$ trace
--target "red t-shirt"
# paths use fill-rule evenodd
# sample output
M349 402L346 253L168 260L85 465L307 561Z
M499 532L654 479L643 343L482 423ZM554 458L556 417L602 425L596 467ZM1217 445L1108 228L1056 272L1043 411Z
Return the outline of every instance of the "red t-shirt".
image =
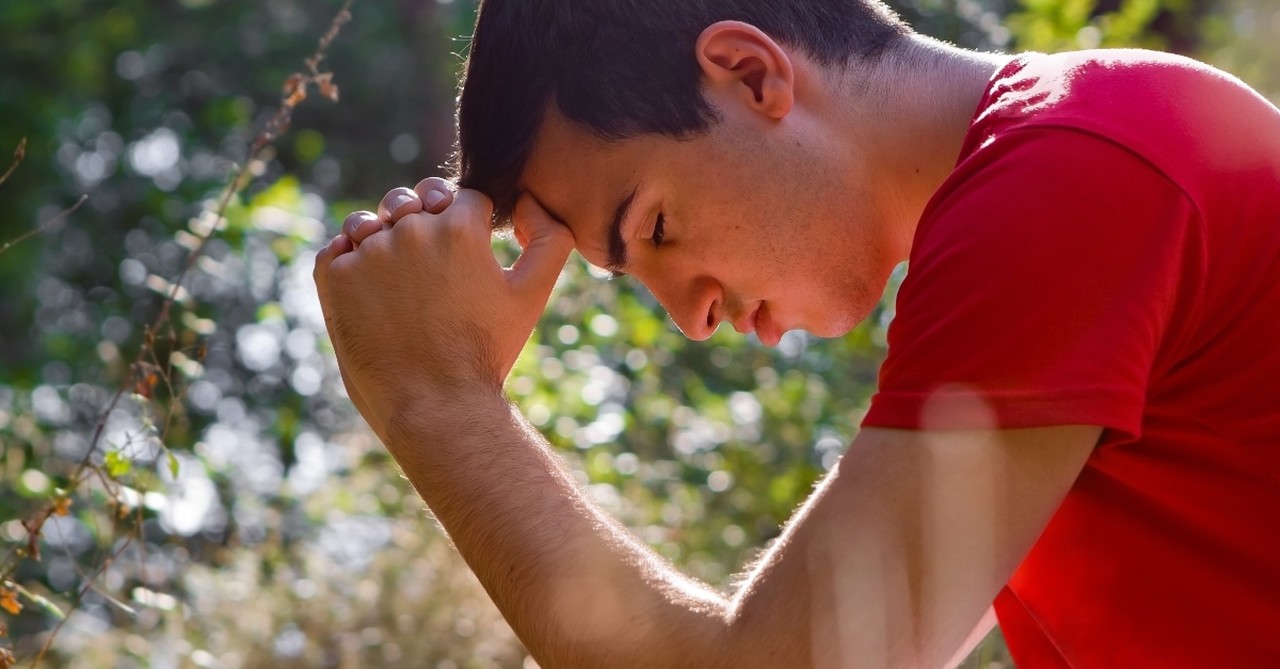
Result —
M977 110L955 171L934 197L920 222L889 334L889 354L864 425L921 429L1095 425L1105 428L1098 446L1060 509L995 603L1014 660L1026 667L1280 667L1280 111L1232 77L1187 59L1138 50L1020 56L996 74Z

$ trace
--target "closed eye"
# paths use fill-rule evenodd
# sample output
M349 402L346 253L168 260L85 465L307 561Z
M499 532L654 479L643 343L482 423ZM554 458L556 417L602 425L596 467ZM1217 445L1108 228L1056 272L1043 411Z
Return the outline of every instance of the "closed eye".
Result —
M664 238L664 216L660 213L659 213L655 222L654 228L650 238L655 248L661 246Z

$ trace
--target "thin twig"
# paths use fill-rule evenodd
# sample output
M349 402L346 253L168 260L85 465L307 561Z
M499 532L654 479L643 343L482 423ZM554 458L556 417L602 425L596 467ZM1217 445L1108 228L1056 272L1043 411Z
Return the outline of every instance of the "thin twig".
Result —
M58 633L71 617L70 612L75 611L89 591L95 588L94 583L132 543L132 536L121 544L97 568L76 595L71 602L66 616L60 619L46 636L44 643L32 662L31 669L36 669L41 661L51 648L54 640Z
M305 85L321 76L316 69L324 57L324 53L343 25L351 20L350 8L354 0L345 0L343 6L335 16L313 55L304 61L311 73L306 77L296 80L297 74L291 76L286 84L281 106L267 123L264 129L255 139L249 155L223 192L213 218L214 222L206 233L199 237L199 241L188 257L186 262L172 282L170 290L153 325L152 331L158 331L162 325L168 321L171 310L183 282L203 253L208 243L219 233L232 197L244 186L254 163L266 148L270 145L288 128L294 107L306 96L297 94L305 89Z
M88 194L82 194L75 204L60 213L51 219L41 224L34 229L29 231L10 241L0 245L0 255L8 251L13 247L38 234L69 216L76 211L88 200ZM4 177L7 178L8 174L7 172ZM0 177L0 183L4 182ZM12 172L12 165L9 171Z
M92 457L98 448L109 417L127 392L136 392L139 382L147 383L147 375L151 367L147 359L158 361L154 334L167 326L172 330L171 315L182 285L211 240L218 235L233 197L251 181L251 170L264 151L289 127L293 110L306 96L306 85L317 85L322 96L337 101L338 87L332 83L332 73L322 73L317 69L328 47L337 36L342 26L351 20L350 8L354 0L346 0L321 39L314 54L305 60L307 74L294 73L285 84L280 107L255 139L247 159L232 176L222 193L214 212L214 224L203 234L174 279L159 312L149 328L124 380L99 416L88 448L69 479L76 484L84 480L85 470L94 469ZM71 603L70 610L74 611L95 582L132 542L135 537L131 532L117 549L97 568ZM26 525L30 538L36 540L43 525L53 513L53 506L36 513ZM51 630L40 650L32 660L31 669L36 669L52 647L53 641L65 623L65 618ZM70 210L1 248L0 253L67 215L82 205L87 197L83 197ZM0 569L0 574L12 573L15 554L11 552ZM170 390L170 398L175 396L168 370L156 363ZM166 432L174 410L171 405L165 413Z
M25 157L27 140L24 136L19 142L14 153L14 158L11 164L0 177L0 184L4 183L16 169Z

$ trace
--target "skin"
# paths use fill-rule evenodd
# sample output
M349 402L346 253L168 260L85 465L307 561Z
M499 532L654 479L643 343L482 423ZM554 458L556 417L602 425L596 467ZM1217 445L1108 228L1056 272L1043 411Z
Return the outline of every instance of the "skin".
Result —
M905 186L923 176L926 166L918 160L883 161L873 154L883 144L899 149L902 141L881 135L891 126L832 121L866 115L865 104L855 109L830 86L832 76L806 59L790 57L787 51L751 26L730 21L701 38L698 53L708 84L705 94L724 119L705 134L682 140L659 136L607 144L549 111L524 174L523 186L551 215L572 229L580 252L593 264L610 269L624 269L652 291L687 337L704 340L724 321L742 333L756 331L765 344L775 344L785 330L803 329L820 336L842 336L871 312L893 267L906 257L916 218L933 188L923 187L904 203ZM621 227L630 259L626 268L612 267L603 230L625 195L634 191L636 196ZM650 240L659 214L664 218L664 235L660 247ZM954 131L942 140L953 161L959 147ZM949 171L949 167L928 170L931 182ZM965 124L977 101L975 96L960 116ZM911 137L916 142L931 141L936 131ZM850 139L843 143L829 141L836 136Z
M485 196L434 179L388 193L378 212L357 212L316 259L315 279L345 383L358 409L392 453L527 647L544 667L933 667L956 663L990 626L989 605L1050 520L1098 441L1099 427L1063 426L1018 430L987 429L958 432L862 429L845 455L735 592L719 593L680 574L592 504L538 433L502 395L502 383L545 306L561 268L574 246L593 263L609 265L608 227L621 197L637 193L621 228L630 273L652 290L687 336L701 339L725 321L770 343L791 327L831 336L844 333L871 310L892 267L906 257L921 209L951 169L979 94L1000 61L915 38L910 48L875 67L824 68L743 23L723 22L706 28L695 54L723 123L704 136L681 142L649 136L605 146L549 113L525 173L514 222L523 253L512 268L499 267L489 248L491 205ZM650 239L658 211L669 216L661 246Z

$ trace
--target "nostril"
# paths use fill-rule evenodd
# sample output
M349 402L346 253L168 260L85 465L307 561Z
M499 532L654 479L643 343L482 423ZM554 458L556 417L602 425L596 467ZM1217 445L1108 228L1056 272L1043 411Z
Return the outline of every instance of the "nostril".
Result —
M707 313L706 325L710 330L714 330L717 325L716 306L717 308L718 301L713 301L709 307Z

